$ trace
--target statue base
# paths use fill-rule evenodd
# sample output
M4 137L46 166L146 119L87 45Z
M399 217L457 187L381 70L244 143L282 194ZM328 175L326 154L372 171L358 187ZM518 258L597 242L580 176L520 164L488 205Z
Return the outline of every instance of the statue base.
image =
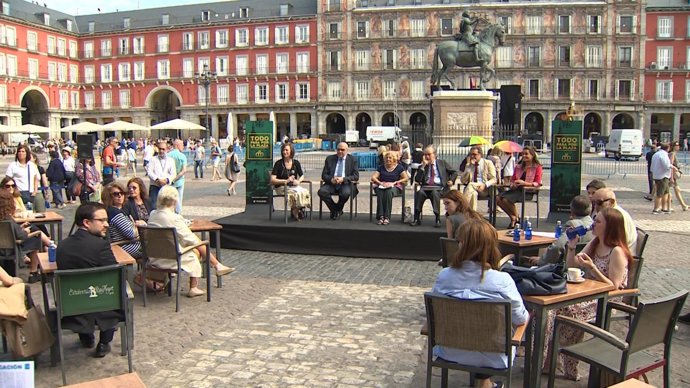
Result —
M437 149L446 148L457 149L460 139L475 135L482 136L491 142L493 129L493 114L495 103L498 97L489 91L469 90L456 91L450 90L437 90L431 95L433 113L434 143Z

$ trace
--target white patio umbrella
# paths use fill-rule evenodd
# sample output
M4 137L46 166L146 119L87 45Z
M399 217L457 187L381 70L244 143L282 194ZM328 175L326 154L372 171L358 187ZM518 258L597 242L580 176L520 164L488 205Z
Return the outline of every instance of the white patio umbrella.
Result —
M1 124L0 125L0 133L12 133L13 128L9 126Z
M103 129L102 125L97 124L87 121L83 121L85 122L80 122L60 129L61 132L71 132L84 134L86 133L99 131Z
M280 140L276 138L277 134L277 128L276 117L274 111L271 111L269 117L269 121L273 122L272 123L273 141L275 142L279 142Z
M176 129L187 130L205 130L206 128L198 124L193 123L185 120L179 119L174 119L168 121L156 124L150 127L151 130L164 130L173 129L178 130Z
M146 131L150 132L151 128L132 123L120 120L104 125L102 128L115 131Z
M226 127L227 137L229 144L232 144L235 136L235 131L234 120L232 112L228 112L227 123Z
M21 130L19 132L32 134L33 133L48 133L51 131L50 128L38 125L32 124L25 124L20 127Z

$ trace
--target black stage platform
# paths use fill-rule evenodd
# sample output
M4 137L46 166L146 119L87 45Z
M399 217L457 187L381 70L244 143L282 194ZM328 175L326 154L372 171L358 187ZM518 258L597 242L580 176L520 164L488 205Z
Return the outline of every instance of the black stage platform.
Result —
M433 214L424 218L423 225L412 227L401 222L400 215L393 215L390 225L383 226L370 222L368 213L360 213L350 221L347 211L339 221L330 220L327 210L323 215L323 219L318 220L318 211L314 211L312 220L307 219L299 222L291 221L285 225L282 209L275 211L272 221L268 220L268 205L247 206L246 212L214 220L223 227L221 234L221 247L231 249L337 256L405 259L420 260L438 260L441 254L440 250L439 237L445 236L445 223L439 228L433 227Z

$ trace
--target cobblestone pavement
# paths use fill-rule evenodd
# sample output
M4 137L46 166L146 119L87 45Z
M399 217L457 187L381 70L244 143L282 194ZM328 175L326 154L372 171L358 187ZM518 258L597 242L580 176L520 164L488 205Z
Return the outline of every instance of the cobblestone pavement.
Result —
M434 262L281 254L223 249L223 261L238 270L226 278L223 289L214 289L212 301L182 298L180 313L174 313L174 300L162 295L151 296L149 307L143 308L140 291L135 290L135 347L133 355L135 369L150 387L422 387L426 373L426 339L418 334L424 315L422 293L430 288L439 269ZM606 182L616 189L621 204L650 235L640 287L645 300L690 287L690 274L686 245L690 231L689 212L678 211L668 216L651 215L651 203L641 198L647 183L643 176L614 176ZM244 204L244 184L238 186L238 196L227 197L224 183L207 180L188 179L183 213L189 218L215 218L242 211ZM126 357L118 357L119 334L113 342L113 353L102 359L91 358L88 351L80 348L75 334L66 334L66 361L68 382L75 383L127 372ZM690 386L690 367L683 361L690 356L690 326L680 325L674 337L672 360L672 387ZM48 354L44 353L37 358L36 387L54 387L60 384L60 370L49 366ZM451 372L451 386L467 386L467 374ZM75 207L69 206L61 211L66 217L65 230L69 230ZM558 387L584 387L587 383L558 380ZM518 358L513 383L520 385L522 359ZM661 373L655 372L649 374L652 384L661 385ZM42 301L38 284L31 286L36 301ZM359 198L360 211L368 209L368 197ZM554 220L540 224L542 230L551 230ZM548 214L547 201L542 201L542 214ZM318 179L318 172L310 171L308 177ZM7 160L0 160L0 171L6 167ZM439 384L439 373L435 372L435 387ZM593 177L583 177L583 186ZM499 217L499 227L508 221ZM544 183L548 188L548 173Z

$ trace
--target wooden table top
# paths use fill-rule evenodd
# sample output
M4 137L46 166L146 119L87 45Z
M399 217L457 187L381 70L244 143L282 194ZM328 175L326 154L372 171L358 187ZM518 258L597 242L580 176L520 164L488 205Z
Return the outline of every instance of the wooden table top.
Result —
M65 388L99 388L103 387L114 388L145 388L146 386L136 372L135 372L102 379L65 386Z
M136 260L120 246L116 245L111 245L111 248L118 264L131 265L135 264ZM39 261L39 265L41 269L44 274L52 273L58 269L56 262L50 262L48 258L48 252L38 252Z
M33 213L28 217L23 218L21 217L13 217L15 221L19 224L26 222L35 223L56 222L60 222L64 220L64 217L58 213L49 211L42 213ZM44 214L46 217L37 218L36 215L39 214Z
M611 386L608 388L653 388L654 386L647 384L642 381L632 378L634 379L629 379L617 384Z
M196 232L209 231L218 230L222 230L222 226L214 222L207 220L193 220L189 227L191 231Z
M524 234L521 235L521 239L518 241L513 241L513 236L506 233L513 231L511 230L497 230L499 244L501 244L524 248L524 247L543 246L552 244L556 239L552 237L547 237L535 235L534 234L531 240L527 240L524 238Z
M581 283L568 283L567 288L568 292L564 294L540 296L533 295L529 296L523 296L523 300L527 303L545 306L570 300L576 299L614 290L614 286L609 284L593 280L587 279Z

